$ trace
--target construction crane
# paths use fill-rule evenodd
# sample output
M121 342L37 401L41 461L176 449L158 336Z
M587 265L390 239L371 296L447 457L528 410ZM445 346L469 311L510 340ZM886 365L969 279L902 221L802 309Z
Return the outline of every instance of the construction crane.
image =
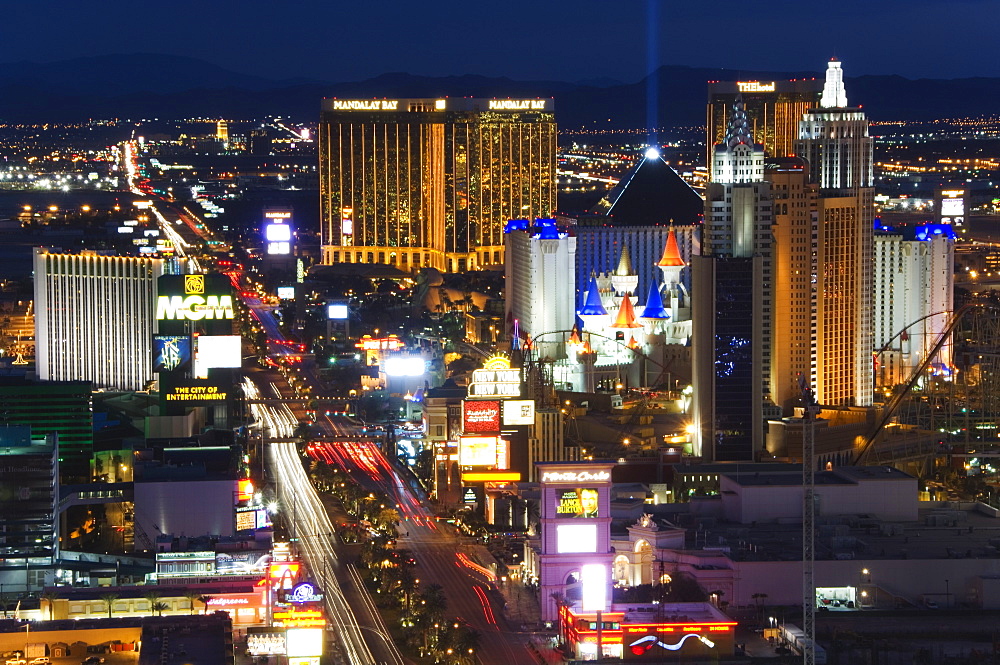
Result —
M804 665L815 665L815 611L816 599L814 570L815 566L815 423L820 410L811 390L805 389L802 394L805 403L802 454L803 515L802 524L802 557L803 563L802 596L803 626L804 639L802 647Z

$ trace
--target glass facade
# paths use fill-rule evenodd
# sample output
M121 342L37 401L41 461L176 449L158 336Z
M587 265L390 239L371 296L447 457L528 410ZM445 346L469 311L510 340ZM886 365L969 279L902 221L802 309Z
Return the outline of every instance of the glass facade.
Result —
M762 144L768 156L783 157L796 154L796 143L799 137L799 124L803 114L819 105L823 84L822 80L802 79L793 81L775 81L756 86L735 82L712 82L708 83L707 128L707 164L712 164L713 146L722 141L734 102L738 94L742 94L744 105L751 124L751 130L754 142Z
M18 427L10 428L2 427L0 431L0 454L4 462L0 465L0 569L15 568L23 572L31 564L49 564L57 550L55 512L58 465L51 439L31 439L30 428ZM12 441L10 435L23 431L19 441Z
M12 379L0 384L0 425L28 425L37 436L55 433L58 448L60 480L64 484L90 481L90 464L93 451L93 425L91 384L87 382L43 382L33 383L16 379Z
M320 174L323 263L385 263L410 271L427 265L448 271L462 271L503 262L503 228L508 219L549 217L555 207L556 128L551 99L518 101L466 99L413 99L376 102L325 101L320 128Z
M752 258L715 258L716 296L714 320L715 338L714 373L715 394L714 407L715 416L714 435L715 461L752 461L754 457L754 430L761 425L754 420L755 402L760 402L760 369L754 361L754 337L761 333L754 328L754 263Z

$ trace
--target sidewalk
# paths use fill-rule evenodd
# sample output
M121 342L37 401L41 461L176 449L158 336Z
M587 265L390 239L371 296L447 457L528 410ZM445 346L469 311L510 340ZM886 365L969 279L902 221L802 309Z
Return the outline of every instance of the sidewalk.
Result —
M524 587L519 579L508 578L504 581L498 578L496 585L504 602L504 614L512 630L524 631L532 631L541 629L540 610L539 605L534 593ZM466 546L471 556L482 565L496 570L496 560L484 545L477 543L468 543Z

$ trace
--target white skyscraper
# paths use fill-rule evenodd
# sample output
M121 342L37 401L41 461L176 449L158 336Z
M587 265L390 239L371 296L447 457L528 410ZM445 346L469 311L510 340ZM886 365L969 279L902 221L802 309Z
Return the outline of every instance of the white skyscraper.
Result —
M564 335L555 331L570 331L575 323L575 301L576 237L558 230L553 220L539 220L547 225L528 226L526 221L522 229L509 231L506 236L507 251L506 270L507 295L506 302L507 318L512 324L515 319L522 333L533 339L537 337L536 348L538 357L554 359L565 356Z
M953 308L953 282L955 233L949 225L926 224L915 228L915 234L906 236L892 232L877 234L874 241L875 273L875 349L886 348L878 359L879 385L890 385L906 381L925 358L946 328ZM951 362L951 346L944 346L939 359L942 371Z
M817 209L816 342L817 363L814 380L816 398L820 404L835 406L869 406L872 402L873 375L872 370L872 258L874 203L873 172L873 146L865 114L858 108L847 108L841 64L834 60L829 63L821 108L806 111L801 121L798 154L809 162L811 182L818 187Z
M843 71L841 67L841 63L836 59L832 59L829 63L824 87L820 102L820 106L824 108L847 108L847 102L846 91L843 80Z
M111 256L85 251L79 254L59 253L36 247L34 259L34 280L37 374L43 380L90 380L95 387L119 390L141 390L152 377L152 340L155 329L156 279L165 272L164 259Z

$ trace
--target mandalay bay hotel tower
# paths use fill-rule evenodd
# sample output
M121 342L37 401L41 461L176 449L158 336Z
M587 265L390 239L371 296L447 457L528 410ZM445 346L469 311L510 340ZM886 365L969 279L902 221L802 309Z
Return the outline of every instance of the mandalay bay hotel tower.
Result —
M552 99L502 99L432 98L428 99L324 100L319 132L321 211L323 263L372 263L392 265L409 272L428 266L447 272L460 272L504 264L503 230L507 220L549 217L555 209L557 132Z

